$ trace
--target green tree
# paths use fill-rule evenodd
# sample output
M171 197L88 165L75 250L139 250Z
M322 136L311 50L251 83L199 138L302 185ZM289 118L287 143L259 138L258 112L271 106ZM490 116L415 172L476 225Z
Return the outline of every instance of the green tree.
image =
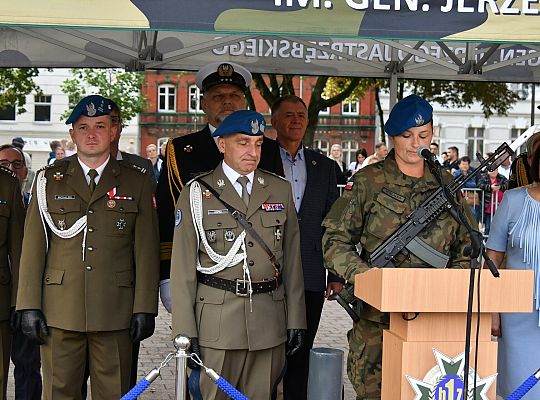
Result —
M417 94L428 100L449 108L470 106L477 101L481 104L486 118L494 114L506 115L518 99L518 95L504 83L420 80L399 80L398 99L402 98L405 91ZM309 122L304 140L305 144L312 145L315 131L317 127L319 112L332 105L340 103L347 99L359 99L370 89L374 89L380 123L384 130L383 110L380 99L381 92L389 92L389 81L385 79L371 78L363 78L333 77L319 76L312 88L311 100L308 106L308 114ZM270 75L252 74L255 85L269 106L279 97L288 94L295 94L293 83L294 75ZM248 101L250 108L256 109L252 98L248 93Z
M492 115L506 115L518 99L518 95L508 87L507 83L424 80L399 80L398 85L398 99L403 98L404 92L410 92L423 97L430 102L437 103L446 108L469 107L477 102L481 104L484 116L488 118ZM381 91L389 92L389 81L384 79L371 79L362 79L358 87L354 89L350 97L357 98L361 97L367 88L372 87L375 91L380 126L384 129L384 121L380 97ZM329 95L335 95L353 79L349 78L332 78L327 85L326 90ZM384 136L379 139L384 140Z
M111 99L117 103L122 112L123 121L128 121L143 111L147 104L146 99L141 90L145 74L137 72L127 72L117 69L71 69L72 78L65 80L62 85L62 91L69 96L70 105L76 105L83 97L93 94L98 94ZM66 110L60 118L67 119L72 110Z
M308 105L308 124L304 140L307 145L313 145L314 134L318 123L318 115L320 111L339 103L350 97L352 93L360 84L360 78L352 78L347 82L344 83L340 90L328 95L325 92L327 83L330 78L326 76L319 76L311 89L311 99ZM293 85L293 75L270 75L266 76L257 73L252 76L256 87L269 106L281 96L295 94L295 89ZM252 96L248 92L248 103L251 109L255 109L255 105Z
M17 109L17 113L20 114L25 112L26 95L33 93L37 94L41 94L41 90L38 85L34 82L33 78L39 74L39 70L36 68L0 68L0 109L13 106Z

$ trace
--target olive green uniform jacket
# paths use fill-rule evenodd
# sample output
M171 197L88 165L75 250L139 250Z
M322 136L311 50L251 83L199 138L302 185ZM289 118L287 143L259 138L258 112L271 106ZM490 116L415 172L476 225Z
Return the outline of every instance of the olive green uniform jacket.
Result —
M249 207L245 205L224 173L221 164L213 172L198 178L210 184L220 195L222 199L246 215L247 220L275 254L282 267L283 285L273 292L254 294L250 303L249 297L238 297L234 293L197 283L196 270L196 260L198 256L203 269L214 265L196 235L190 207L190 187L182 191L177 206L177 214L172 253L171 271L173 308L173 336L182 333L190 337L197 337L201 346L217 349L247 349L251 351L271 348L283 344L286 340L286 329L306 329L303 277L300 255L300 236L292 192L289 182L277 176L258 169L255 173ZM226 212L223 204L208 192L202 196L203 208L203 225L207 237L214 238L210 245L218 254L225 255L234 242L225 240L228 231L233 231L235 239L244 230L230 213ZM245 239L248 263L252 281L274 278L274 270L265 251L248 233ZM242 262L215 274L214 276L230 280L243 278ZM266 203L282 203L283 209L279 211L265 211L262 205ZM207 190L201 185L202 193Z
M152 195L152 184L139 167L110 158L92 195L82 169L76 157L47 167L44 174L47 179L46 203L56 228L69 228L82 216L87 215L86 245L83 251L83 232L68 240L55 236L47 226L48 248L36 196L37 179L34 185L25 227L17 306L17 310L42 309L48 325L56 328L81 332L129 329L132 313L148 313L157 314L157 301L159 270L159 248L157 218ZM110 193L115 187L117 192Z
M10 307L15 306L17 283L23 236L23 231L25 212L19 184L15 174L8 169L0 166L0 321L8 320L10 316Z
M371 253L401 225L407 220L407 216L414 210L433 192L440 187L426 165L423 178L413 178L405 175L398 169L393 150L384 161L367 166L354 175L352 186L348 186L340 199L336 201L323 223L326 229L323 239L323 253L326 266L329 270L353 283L355 275L369 269L367 262ZM456 222L449 212L444 211L419 234L420 239L439 252L450 257L447 267L468 268L469 259L463 256L463 249L470 244L469 235L465 227ZM362 317L369 320L381 322L382 314L365 303L362 313ZM399 267L430 267L426 263L411 253ZM466 216L474 229L478 225L461 195L457 192L456 199L460 204L461 210ZM447 184L453 181L453 176L443 171L443 180ZM362 256L355 250L358 243L362 249Z

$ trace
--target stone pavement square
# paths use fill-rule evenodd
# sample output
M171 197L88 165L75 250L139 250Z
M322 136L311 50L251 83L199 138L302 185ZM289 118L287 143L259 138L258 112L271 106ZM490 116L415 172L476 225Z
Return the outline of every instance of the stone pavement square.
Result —
M168 353L175 351L171 338L171 317L160 303L158 318L156 320L156 331L152 337L142 342L140 350L138 375L140 379L160 364ZM323 312L319 329L314 346L319 347L330 347L344 350L344 359L346 359L347 347L346 332L350 329L352 322L348 316L336 302L326 302ZM161 370L161 375L139 398L145 400L174 400L175 382L175 361L173 361ZM345 373L344 379L345 389L345 400L355 400L354 392ZM8 383L8 400L14 400L13 364L11 365Z

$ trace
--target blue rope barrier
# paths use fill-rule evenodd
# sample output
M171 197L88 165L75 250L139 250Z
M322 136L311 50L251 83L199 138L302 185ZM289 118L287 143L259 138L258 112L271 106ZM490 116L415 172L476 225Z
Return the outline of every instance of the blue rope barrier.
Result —
M219 378L215 383L221 390L234 400L249 400L248 398L241 393L226 380L222 377L219 377Z
M148 381L144 378L138 382L135 387L134 387L126 394L120 399L122 400L133 400L137 399L150 385L152 383Z
M525 394L533 388L540 379L540 368L536 373L532 375L519 386L506 400L518 400L522 398Z

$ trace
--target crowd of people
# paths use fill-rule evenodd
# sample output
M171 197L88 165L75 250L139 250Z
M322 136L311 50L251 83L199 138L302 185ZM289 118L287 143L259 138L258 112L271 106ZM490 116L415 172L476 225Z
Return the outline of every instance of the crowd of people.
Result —
M342 160L342 147L333 144L328 157L306 146L303 141L308 122L307 104L294 94L281 97L271 106L271 123L278 139L265 138L266 118L248 109L245 95L251 83L251 73L239 64L217 62L200 69L195 80L202 94L201 105L209 123L200 131L172 139L159 149L155 143L145 147L147 158L118 150L122 129L121 110L114 101L95 94L80 100L67 121L71 141L51 143L51 164L36 172L31 190L24 190L30 168L21 137L0 148L0 292L3 297L0 310L0 399L5 398L10 354L15 366L16 399L85 399L88 377L94 399L118 399L136 383L139 343L153 334L159 298L172 317L172 335L188 335L191 351L248 397L257 400L276 399L278 383L283 382L283 400L307 400L309 359L325 300L332 300L357 274L369 270L369 255L406 220L407 216L441 185L436 174L417 153L425 145L437 156L444 184L475 174L470 159L451 146L445 160L433 138L433 109L427 101L413 94L395 104L384 127L392 144L378 143L373 154L360 147L348 167ZM482 200L453 193L463 217L474 227L480 219L489 238L486 245L496 265L514 269L536 269L535 312L512 317L493 315L492 332L500 338L499 391L506 396L535 370L538 358L540 295L538 238L539 202L539 133L529 139L527 153L491 172L480 171L465 187L483 192ZM349 334L348 376L360 400L381 399L382 331L388 327L389 316L365 303ZM446 211L428 225L418 238L447 261L447 268L467 268L470 261L463 250L471 244L467 228ZM196 398L227 399L191 358L188 362L191 397ZM433 267L412 252L397 260L400 267ZM341 197L337 185L345 184ZM540 396L538 387L532 397Z

